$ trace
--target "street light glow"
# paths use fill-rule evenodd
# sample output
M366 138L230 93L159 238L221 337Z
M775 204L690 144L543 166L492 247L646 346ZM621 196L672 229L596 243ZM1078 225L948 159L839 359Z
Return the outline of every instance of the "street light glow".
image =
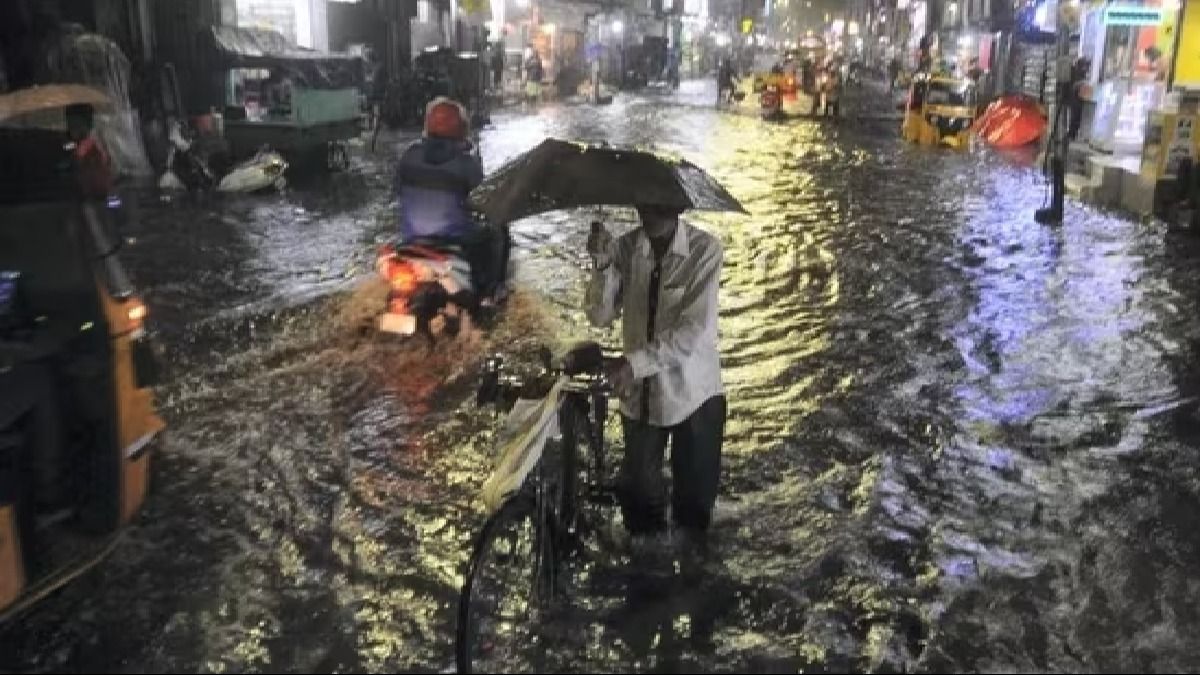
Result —
M618 19L613 21L611 25L611 29L614 34L622 34L624 27L623 22Z

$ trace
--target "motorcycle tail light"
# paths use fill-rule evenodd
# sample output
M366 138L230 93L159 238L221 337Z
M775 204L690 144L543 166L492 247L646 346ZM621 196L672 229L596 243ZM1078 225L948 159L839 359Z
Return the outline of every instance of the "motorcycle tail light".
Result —
M409 263L402 261L394 261L390 267L388 276L391 289L400 294L406 295L411 293L415 290L417 283L417 277L416 272Z

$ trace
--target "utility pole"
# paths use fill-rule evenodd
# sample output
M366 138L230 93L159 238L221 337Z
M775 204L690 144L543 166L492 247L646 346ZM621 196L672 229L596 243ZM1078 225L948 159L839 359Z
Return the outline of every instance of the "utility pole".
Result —
M1070 49L1071 37L1075 27L1076 12L1071 4L1060 0L1056 20L1056 98L1052 124L1046 151L1049 160L1048 175L1051 188L1051 198L1049 206L1038 210L1035 214L1035 221L1045 225L1061 225L1064 215L1065 191L1065 172L1070 143L1068 131L1069 121L1068 103L1072 85L1072 67Z

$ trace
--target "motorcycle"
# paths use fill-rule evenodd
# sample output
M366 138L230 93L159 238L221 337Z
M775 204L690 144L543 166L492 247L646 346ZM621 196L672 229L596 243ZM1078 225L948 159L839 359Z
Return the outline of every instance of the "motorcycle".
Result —
M173 122L168 137L170 143L166 163L166 170L158 182L159 189L165 190L212 189L223 192L254 192L269 188L281 189L287 185L283 175L289 165L278 152L263 148L251 158L235 166L219 180L207 161L197 152L195 143L185 132L179 122Z
M168 152L166 160L166 170L160 178L158 185L160 189L169 190L206 189L212 187L216 181L215 176L207 163L195 149L194 141L185 134L183 128L177 121L173 121L168 132Z
M424 335L432 346L436 333L455 337L461 330L464 322L478 307L471 267L461 247L438 242L382 245L377 257L376 270L389 285L385 312L378 317L377 328L382 333L405 337Z
M454 338L468 322L501 304L506 299L507 281L511 276L508 253L511 249L511 240L507 228L502 228L492 236L502 236L504 249L502 281L488 294L479 288L480 283L489 284L474 274L466 248L457 240L434 238L380 246L376 260L376 270L389 287L385 310L377 319L378 332L405 338L423 334L432 347L439 333ZM471 139L471 152L479 162L479 146L477 132ZM476 225L481 228L489 227L479 220Z
M764 87L760 95L760 108L763 119L776 119L782 115L782 104L780 88L776 83L768 83Z
M235 166L221 179L216 188L219 192L255 192L270 188L281 190L288 184L283 174L289 165L279 153L263 148L254 157Z
M423 335L432 347L438 335L457 336L460 331L473 325L476 320L486 321L507 299L508 281L512 276L510 254L512 242L506 227L486 236L503 238L499 239L484 238L471 245L472 249L477 245L488 251L485 256L498 255L500 259L493 262L501 268L495 271L500 279L494 279L489 275L477 275L472 268L472 253L463 244L443 239L420 240L399 244L386 244L379 249L376 261L376 270L389 286L384 312L377 318L377 327L380 333L404 337ZM502 251L493 249L502 243Z

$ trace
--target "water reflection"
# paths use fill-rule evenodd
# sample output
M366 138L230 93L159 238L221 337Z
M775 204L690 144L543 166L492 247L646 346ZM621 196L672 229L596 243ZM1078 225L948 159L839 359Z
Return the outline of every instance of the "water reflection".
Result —
M700 572L645 581L620 556L583 568L552 663L574 670L989 670L1192 669L1198 663L1197 554L1195 373L1199 330L1192 276L1198 249L1156 227L1073 208L1062 230L1041 228L1031 220L1045 193L1028 172L1000 158L929 151L897 144L891 125L868 122L767 124L705 109L697 91L684 90L676 107L635 97L597 108L551 107L536 117L499 112L481 144L489 170L551 135L598 138L679 152L724 181L752 212L752 217L699 216L728 249L722 283L721 345L732 416L713 558ZM487 434L495 420L468 404L475 358L494 347L530 354L535 342L592 335L578 310L586 224L595 213L547 214L516 225L522 281L542 297L510 309L509 325L492 339L429 356L362 340L340 299L223 343L193 323L241 307L349 276L387 226L386 171L366 168L348 183L255 201L162 207L139 234L138 278L190 328L179 339L211 357L164 393L174 443L159 462L147 520L92 586L73 588L1 635L0 662L24 670L162 668L169 670L431 670L452 664L453 606L469 543L481 520L475 495L489 464ZM200 263L189 276L177 274L189 246ZM619 228L629 226L628 214L608 212Z

